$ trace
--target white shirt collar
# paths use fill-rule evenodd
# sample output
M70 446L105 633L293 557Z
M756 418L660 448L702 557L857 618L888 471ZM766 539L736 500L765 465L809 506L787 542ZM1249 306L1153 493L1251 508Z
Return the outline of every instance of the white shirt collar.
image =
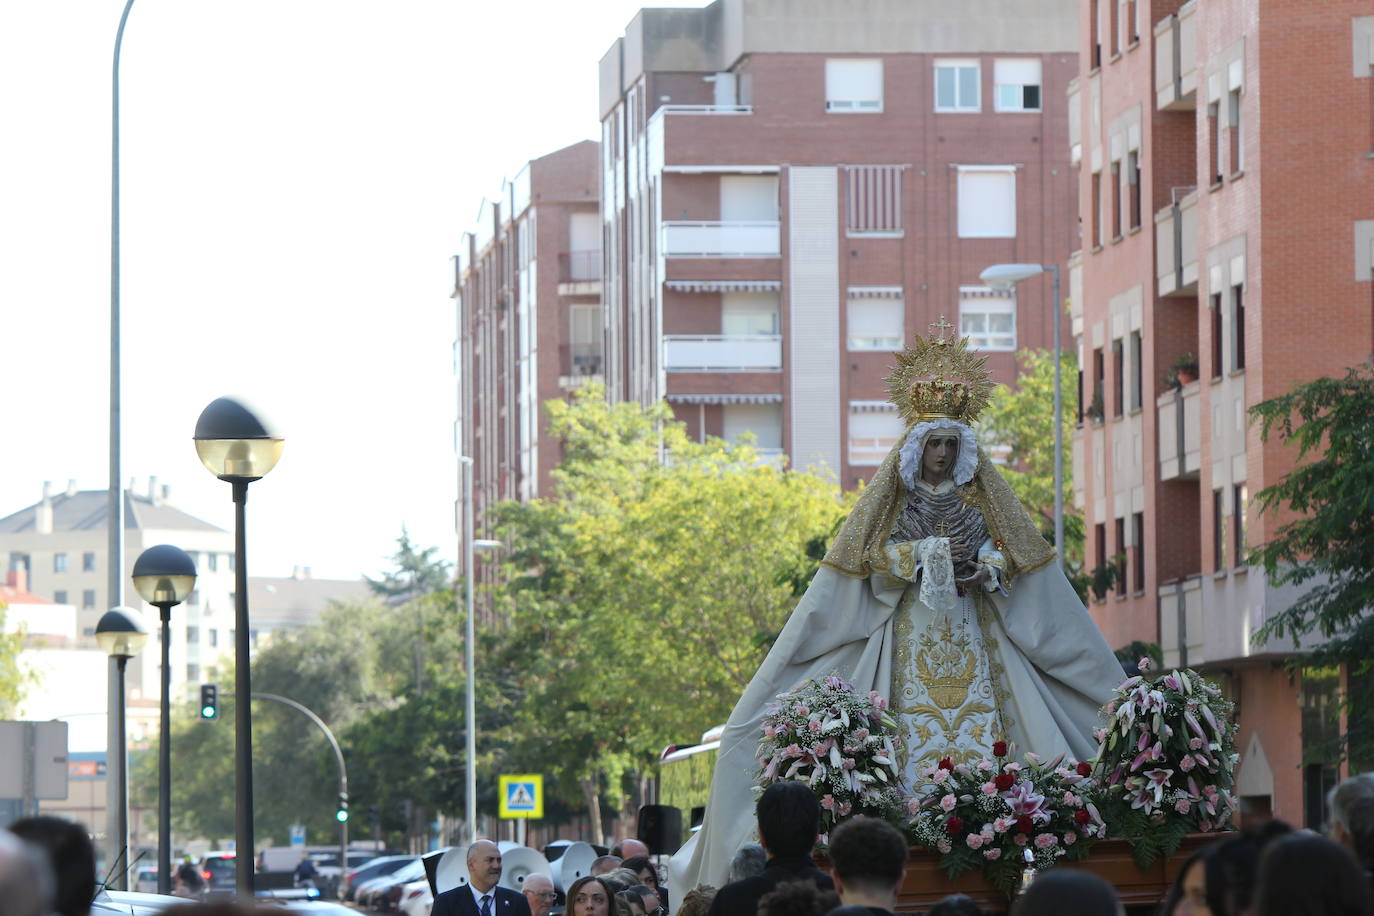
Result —
M491 912L495 914L497 901L495 895L496 887L494 886L488 891L484 893L479 891L470 881L467 886L472 894L479 913L480 915L482 897L487 896L491 897Z

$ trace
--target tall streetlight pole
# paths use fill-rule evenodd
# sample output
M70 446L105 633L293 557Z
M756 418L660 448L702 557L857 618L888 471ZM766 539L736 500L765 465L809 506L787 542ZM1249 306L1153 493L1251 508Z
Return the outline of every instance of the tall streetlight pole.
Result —
M148 633L138 612L129 607L114 607L103 615L97 625L95 634L98 645L109 656L111 664L111 692L113 701L107 715L115 738L107 755L107 784L114 800L115 818L108 823L107 832L113 839L114 852L111 863L122 863L114 873L113 881L117 889L127 889L128 861L128 796L125 688L125 671L128 660L139 652L147 641Z
M476 785L475 642L474 563L475 548L492 548L502 546L500 541L475 539L473 461L470 456L460 455L458 459L463 468L463 489L464 519L462 536L464 561L466 694L465 703L466 743L465 817L470 843L477 840Z
M1065 568L1064 551L1063 449L1063 421L1061 367L1062 359L1061 334L1062 314L1060 272L1059 265L1019 264L999 264L985 269L980 276L984 283L996 288L1011 289L1017 282L1045 272L1052 272L1052 309L1054 374L1053 393L1054 450L1054 536L1057 561L1062 572Z

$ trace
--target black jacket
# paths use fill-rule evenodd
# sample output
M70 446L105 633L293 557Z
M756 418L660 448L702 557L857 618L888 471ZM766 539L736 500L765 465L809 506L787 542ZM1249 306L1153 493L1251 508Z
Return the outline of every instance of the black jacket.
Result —
M434 900L430 916L479 916L479 911L471 890L466 883L438 895ZM491 892L494 896L492 916L531 916L528 900L523 894L497 885Z
M833 882L829 875L817 868L808 856L791 858L775 858L768 861L762 874L728 884L721 888L715 897L708 912L708 916L756 916L760 900L780 883L805 880L811 880L819 889L833 890Z

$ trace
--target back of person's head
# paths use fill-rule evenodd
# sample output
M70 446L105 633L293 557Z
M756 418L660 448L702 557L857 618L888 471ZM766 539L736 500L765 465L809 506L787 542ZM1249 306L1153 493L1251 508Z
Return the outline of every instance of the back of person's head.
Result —
M6 916L46 916L52 909L54 894L53 876L44 850L6 830L0 829L0 911Z
M1260 857L1255 898L1257 916L1371 916L1374 912L1374 898L1369 877L1349 851L1336 842L1312 833L1294 832L1271 841Z
M617 886L617 891L626 890L642 883L638 874L622 867L618 867L600 877Z
M708 912L717 892L717 888L710 885L700 885L686 893L682 898L677 907L676 916L705 916Z
M732 857L729 869L728 881L733 882L757 875L762 874L767 862L767 853L759 843L748 842L741 846Z
M646 869L654 874L656 880L657 870L648 856L633 856L626 858L621 862L620 867L634 873L638 878ZM637 883L643 883L637 880Z
M62 916L85 916L89 913L97 882L94 847L85 828L73 821L53 816L37 816L20 819L9 826L9 830L20 838L45 850L51 864L56 887L54 911Z
M757 916L825 916L841 903L836 893L829 889L821 890L810 880L777 883L774 889L760 899L757 910Z
M589 868L590 874L596 876L602 875L610 872L619 867L622 861L619 856L605 855L597 858L592 861Z
M1235 916L1251 908L1256 880L1256 871L1262 852L1273 841L1292 832L1292 828L1281 820L1271 820L1259 826L1246 828L1238 834L1215 845L1205 859L1207 905L1215 916Z
M983 916L983 912L976 902L969 896L962 894L953 894L943 898L927 911L926 916Z
M845 821L830 834L829 857L834 871L845 887L882 894L890 893L900 881L904 872L909 851L908 844L899 831L884 821L875 818L861 816Z
M774 783L767 787L758 800L756 810L759 832L763 843L772 857L794 857L807 855L815 844L819 832L820 818L820 806L812 789L803 783L791 780Z
M1103 879L1091 873L1072 869L1054 869L1038 874L1027 889L1017 900L1011 912L1015 916L1116 916L1122 912L1121 905L1114 889Z
M1330 814L1329 823L1332 838L1346 846L1365 869L1374 871L1374 773L1364 773L1349 778L1332 789L1328 796Z

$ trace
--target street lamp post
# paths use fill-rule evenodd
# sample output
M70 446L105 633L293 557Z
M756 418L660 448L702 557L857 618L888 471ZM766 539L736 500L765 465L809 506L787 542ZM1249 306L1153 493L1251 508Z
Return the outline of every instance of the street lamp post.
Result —
M235 761L236 809L235 813L236 889L243 899L253 899L253 864L254 856L251 733L251 682L249 666L250 632L246 562L245 508L248 484L263 477L278 463L285 441L243 404L230 398L218 398L205 408L197 421L194 439L198 456L210 473L231 484L235 511L235 695Z
M1022 280L1046 272L1052 272L1052 307L1054 375L1053 392L1054 440L1054 533L1057 562L1062 572L1065 567L1063 476L1063 421L1061 367L1061 326L1062 322L1060 272L1059 265L1021 264L998 264L985 269L979 277L991 287L1009 289Z
M115 724L111 731L115 738L107 765L107 780L113 782L115 800L115 823L108 828L115 838L114 862L123 861L123 866L115 874L115 887L122 889L127 888L128 807L127 752L125 686L125 671L128 660L140 651L148 639L148 633L139 613L131 608L117 606L106 612L99 621L95 633L98 645L110 657L112 708L108 713Z
M161 661L161 691L160 714L158 844L157 872L158 892L165 895L171 892L170 738L170 609L184 601L194 588L197 576L194 563L186 551L171 545L159 545L146 549L135 562L132 573L133 584L143 600L160 609Z
M465 817L471 843L478 839L476 816L476 753L474 593L473 589L475 548L492 548L502 546L500 541L475 539L473 500L473 459L469 456L458 456L463 468L464 525L462 535L464 561L465 609L465 643L466 699L465 703L466 743Z

